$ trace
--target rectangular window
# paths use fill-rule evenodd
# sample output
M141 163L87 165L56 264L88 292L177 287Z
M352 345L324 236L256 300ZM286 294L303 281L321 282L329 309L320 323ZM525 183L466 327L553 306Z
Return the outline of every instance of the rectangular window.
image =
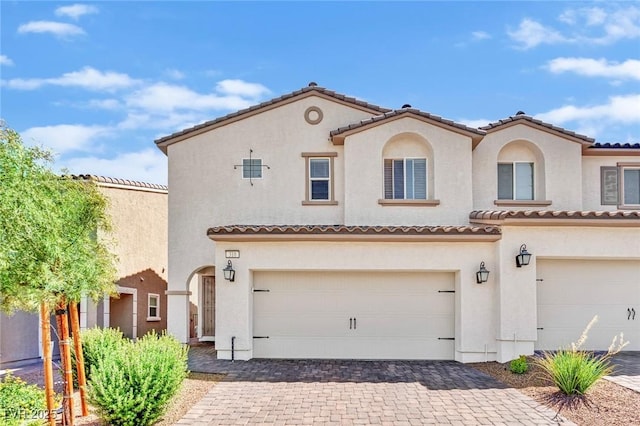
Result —
M304 158L305 164L305 200L301 202L304 205L337 205L334 194L334 159L338 154L334 152L304 152L300 155Z
M623 180L623 205L640 205L640 168L622 168Z
M158 294L148 294L148 310L147 321L154 320L160 320L160 298Z
M310 200L330 200L330 158L309 158L309 170Z
M512 163L498 163L498 200L534 200L534 164L527 162L516 162Z
M384 159L384 199L410 199L425 200L427 192L426 159L422 158L417 158L413 159Z
M621 208L630 207L635 208L640 205L640 163L618 163L618 166L604 166L600 168L601 178L601 205L616 205Z
M243 178L246 179L252 178L253 179L262 179L262 159L243 159Z

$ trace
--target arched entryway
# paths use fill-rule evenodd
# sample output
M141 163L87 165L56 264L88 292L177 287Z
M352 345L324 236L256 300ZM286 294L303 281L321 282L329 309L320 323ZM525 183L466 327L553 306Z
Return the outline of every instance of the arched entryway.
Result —
M211 341L215 341L215 268L212 266L206 266L194 271L188 282L189 300L188 316L189 332L189 340L192 342Z

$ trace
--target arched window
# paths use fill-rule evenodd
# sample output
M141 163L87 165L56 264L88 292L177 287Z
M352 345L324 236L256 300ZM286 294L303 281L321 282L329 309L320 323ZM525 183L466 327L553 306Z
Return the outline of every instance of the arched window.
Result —
M388 141L383 150L383 200L427 200L433 198L433 157L431 147L425 139L416 134L408 133L394 136Z

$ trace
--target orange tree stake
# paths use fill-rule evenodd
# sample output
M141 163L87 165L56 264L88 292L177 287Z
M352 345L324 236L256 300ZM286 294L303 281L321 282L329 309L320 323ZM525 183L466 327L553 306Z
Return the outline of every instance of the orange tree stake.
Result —
M51 346L50 323L50 315L46 303L42 302L40 307L41 321L42 346L44 375L45 383L45 391L47 406L47 415L49 426L55 426L55 406L53 384L53 378L52 355Z
M73 399L73 382L69 341L69 327L67 313L67 308L64 302L61 302L56 309L56 314L59 336L63 374L64 389L63 402L63 424L73 426L74 422Z
M88 416L89 414L88 406L86 396L86 383L84 359L83 354L81 340L79 321L78 311L76 302L69 305L69 311L70 315L72 332L76 359L76 368L78 380L78 384L80 391L82 416Z

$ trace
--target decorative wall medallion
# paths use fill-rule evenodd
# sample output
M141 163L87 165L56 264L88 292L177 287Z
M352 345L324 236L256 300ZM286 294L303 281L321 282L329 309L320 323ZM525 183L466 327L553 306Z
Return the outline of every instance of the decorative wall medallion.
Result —
M310 106L312 107L307 108L304 114L304 117L306 121L310 124L315 125L321 122L323 118L323 113L321 109L315 106Z

